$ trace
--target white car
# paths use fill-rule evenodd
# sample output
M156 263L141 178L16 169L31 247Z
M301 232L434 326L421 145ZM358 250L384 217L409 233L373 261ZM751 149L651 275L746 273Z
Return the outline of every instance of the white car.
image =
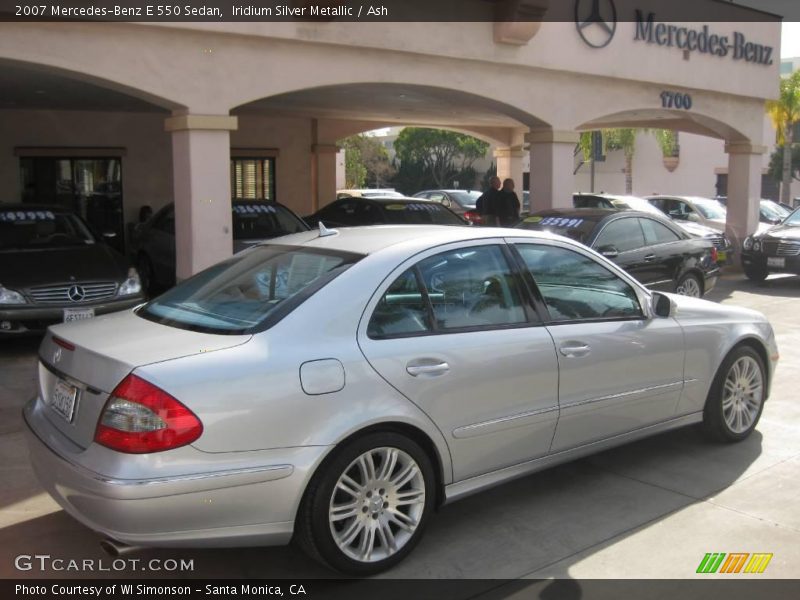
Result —
M413 550L435 508L495 485L575 458L678 427L700 423L713 438L730 443L744 439L754 430L763 409L778 356L773 330L764 316L752 310L648 290L614 264L581 244L552 234L511 229L432 226L380 226L332 230L321 229L278 238L244 251L194 276L136 310L52 327L40 346L39 394L23 409L32 463L42 485L70 515L107 538L104 547L118 553L125 546L250 546L287 543L293 536L315 557L339 571L363 576L391 567Z

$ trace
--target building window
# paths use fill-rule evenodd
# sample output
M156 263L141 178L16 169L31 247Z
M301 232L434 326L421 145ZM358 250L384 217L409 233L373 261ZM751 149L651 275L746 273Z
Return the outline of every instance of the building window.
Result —
M108 242L120 250L124 249L124 223L122 193L122 172L121 157L49 156L20 156L21 202L26 203L56 205L72 211L84 218L97 233L113 232L117 235Z
M231 198L236 199L264 200L271 201L275 200L275 158L256 158L236 157L231 160Z

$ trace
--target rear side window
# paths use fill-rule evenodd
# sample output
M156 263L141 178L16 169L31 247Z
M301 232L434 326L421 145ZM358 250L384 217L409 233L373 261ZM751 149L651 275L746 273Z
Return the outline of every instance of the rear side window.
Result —
M420 334L435 331L439 332L494 328L526 323L527 319L517 278L513 273L500 247L491 245L463 248L438 254L421 261L394 281L378 303L368 326L368 336L375 338L381 338Z
M360 259L362 255L290 246L265 245L243 252L192 277L147 304L137 313L140 317L169 326L212 333L229 334L255 333L272 325L329 282Z
M641 224L648 244L655 244L668 243L678 241L681 239L678 235L666 226L651 219L641 219Z

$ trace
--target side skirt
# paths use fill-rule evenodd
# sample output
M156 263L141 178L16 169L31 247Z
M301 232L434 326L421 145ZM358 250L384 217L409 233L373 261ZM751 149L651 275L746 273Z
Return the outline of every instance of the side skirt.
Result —
M458 500L491 487L564 463L592 454L637 440L674 429L702 422L703 412L696 412L620 435L587 444L529 461L477 476L445 486L445 504Z

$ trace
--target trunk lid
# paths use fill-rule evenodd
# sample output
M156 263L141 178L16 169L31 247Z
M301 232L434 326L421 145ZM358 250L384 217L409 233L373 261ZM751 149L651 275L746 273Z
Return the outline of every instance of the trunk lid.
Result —
M245 343L251 339L251 335L223 335L195 332L161 325L136 316L132 310L106 315L82 322L54 326L49 329L39 349L39 391L42 401L48 405L43 412L52 423L73 442L84 448L92 442L100 414L111 392L121 380L137 367L203 353L221 350Z

